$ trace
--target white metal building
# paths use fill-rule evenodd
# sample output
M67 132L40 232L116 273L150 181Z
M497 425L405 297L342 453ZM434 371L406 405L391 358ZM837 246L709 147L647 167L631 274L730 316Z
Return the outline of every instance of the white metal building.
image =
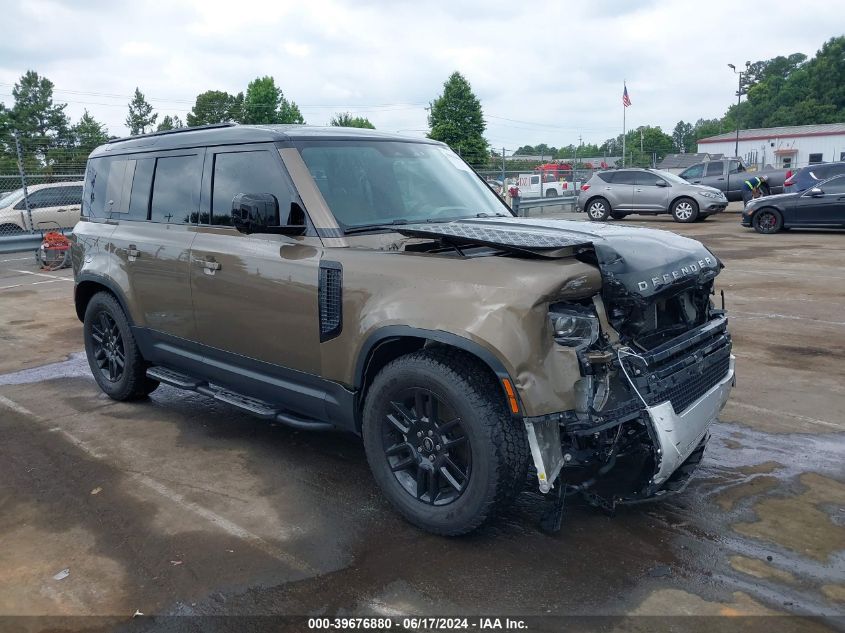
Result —
M771 166L782 168L801 167L811 164L826 162L845 161L845 123L793 126L740 130L738 153L748 165ZM736 131L698 140L698 152L721 153L727 156L735 156Z

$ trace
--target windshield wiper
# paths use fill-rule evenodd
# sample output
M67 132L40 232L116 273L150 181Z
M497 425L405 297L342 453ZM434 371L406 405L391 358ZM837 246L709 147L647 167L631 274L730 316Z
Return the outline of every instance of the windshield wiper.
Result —
M384 222L361 225L350 227L344 230L345 234L357 233L380 229L386 229L392 226L409 224L408 219L400 218L388 222Z

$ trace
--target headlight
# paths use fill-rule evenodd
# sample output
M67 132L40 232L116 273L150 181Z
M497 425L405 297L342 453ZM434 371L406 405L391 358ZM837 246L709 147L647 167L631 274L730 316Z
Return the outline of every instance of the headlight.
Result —
M598 340L599 330L599 322L597 317L589 307L555 305L550 307L549 317L554 339L559 344L571 347L578 347L591 345Z
M702 191L699 191L698 194L699 195L706 198L715 199L719 199L723 197L722 194L718 193Z

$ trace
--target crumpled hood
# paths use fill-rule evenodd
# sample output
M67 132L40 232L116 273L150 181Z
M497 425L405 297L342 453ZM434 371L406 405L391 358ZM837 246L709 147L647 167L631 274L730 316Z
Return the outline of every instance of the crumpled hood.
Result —
M552 258L575 257L598 265L604 282L603 293L607 298L649 298L671 287L708 281L717 275L723 264L700 242L668 231L614 224L559 220L503 218L475 218L443 223L414 224L391 228L405 235L438 239L456 245L479 244L519 253Z

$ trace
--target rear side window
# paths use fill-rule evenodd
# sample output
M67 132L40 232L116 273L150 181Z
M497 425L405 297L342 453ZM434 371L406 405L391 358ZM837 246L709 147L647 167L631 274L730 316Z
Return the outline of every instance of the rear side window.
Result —
M291 205L292 197L282 173L281 168L269 151L229 152L215 154L212 193L212 210L210 224L231 225L232 199L239 193L255 194L268 193L273 195L278 199L281 223L285 223Z
M845 192L845 176L840 176L830 180L822 185L822 187L826 195L840 195Z
M635 184L636 176L636 172L626 171L619 171L614 174L612 184L631 185Z
M610 183L614 182L613 181L614 172L601 172L595 175L597 176L597 177L605 182Z
M157 157L153 185L152 199L150 207L150 220L154 222L177 224L191 223L197 217L200 184L201 180L201 163L199 155Z
M722 176L724 171L724 163L721 161L715 161L707 164L706 171L706 176Z

